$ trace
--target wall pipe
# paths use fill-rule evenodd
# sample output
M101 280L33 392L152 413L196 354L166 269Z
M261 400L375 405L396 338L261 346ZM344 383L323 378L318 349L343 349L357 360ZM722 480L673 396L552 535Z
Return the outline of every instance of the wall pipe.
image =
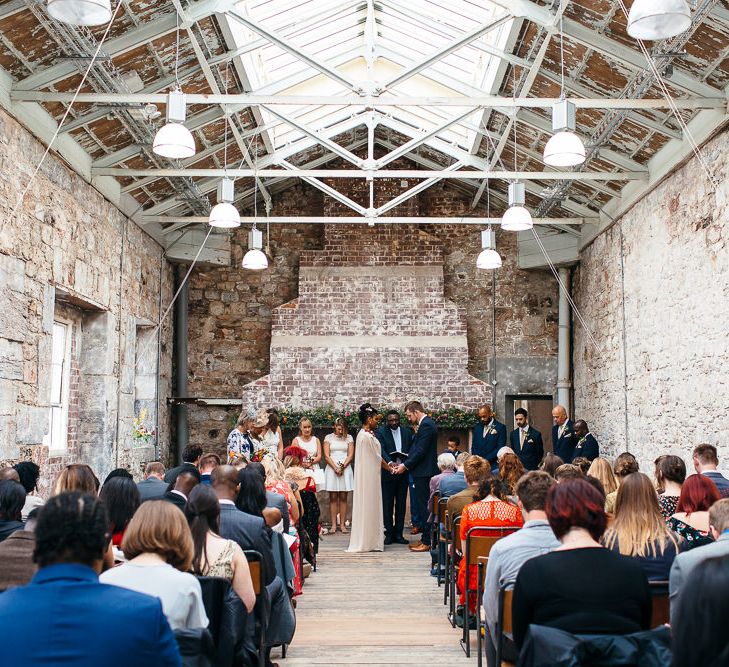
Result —
M183 398L187 397L188 389L188 349L187 345L188 335L188 311L189 293L187 281L185 282L175 303L174 310L174 345L175 367L175 397ZM175 463L179 464L182 460L182 452L189 442L188 408L187 404L175 404L176 439L176 458ZM174 270L177 289L184 279L185 273L183 265L177 265Z
M570 268L559 268L560 280L564 286L564 290L560 290L559 301L558 355L557 402L565 408L569 417L571 410L570 402L571 378L570 371L571 347L570 343L571 335L571 314L567 291L571 288Z

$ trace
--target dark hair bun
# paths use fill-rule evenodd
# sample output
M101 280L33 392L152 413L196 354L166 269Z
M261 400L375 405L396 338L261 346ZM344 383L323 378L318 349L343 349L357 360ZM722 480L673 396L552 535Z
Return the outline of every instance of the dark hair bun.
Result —
M361 405L359 409L359 419L362 424L365 424L368 418L373 415L377 414L376 410L370 403L366 403Z

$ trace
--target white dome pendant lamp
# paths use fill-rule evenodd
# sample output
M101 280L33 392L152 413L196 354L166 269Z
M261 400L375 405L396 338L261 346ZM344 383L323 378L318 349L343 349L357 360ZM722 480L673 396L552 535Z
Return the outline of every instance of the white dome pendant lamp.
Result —
M481 232L482 244L483 251L479 254L476 263L477 269L490 270L499 269L502 265L502 260L499 254L496 250L496 244L495 231L490 228Z
M253 227L249 233L248 238L248 245L249 249L244 256L242 263L242 268L257 271L266 269L268 266L268 260L266 256L262 251L263 245L263 236L261 231L257 229L254 222Z
M516 232L529 230L533 227L533 223L531 215L525 207L525 187L523 183L515 182L508 185L508 193L509 207L502 217L501 227L503 230Z
M628 15L627 31L630 36L636 39L653 41L666 39L677 35L687 30L691 24L691 16L689 3L684 0L635 0L630 9Z
M54 19L65 24L80 26L95 26L110 23L112 13L110 0L47 0L47 12Z
M220 228L235 228L240 226L241 220L239 213L233 204L234 198L234 181L229 178L223 178L218 185L217 195L218 203L211 209L208 222L211 227Z
M549 140L544 148L543 159L545 164L555 167L575 167L586 161L586 153L584 144L578 135L574 133L575 125L575 104L565 99L561 99L552 106L552 128L555 133Z
M186 103L185 94L178 87L167 95L166 124L156 132L153 143L153 153L171 159L182 159L192 157L196 151L194 138L191 132L182 124L186 118Z

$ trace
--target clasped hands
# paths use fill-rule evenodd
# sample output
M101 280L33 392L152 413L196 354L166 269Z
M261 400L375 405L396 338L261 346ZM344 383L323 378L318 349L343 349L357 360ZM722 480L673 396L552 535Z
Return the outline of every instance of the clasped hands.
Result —
M407 468L401 463L390 462L389 465L391 474L396 475L402 474L407 472Z

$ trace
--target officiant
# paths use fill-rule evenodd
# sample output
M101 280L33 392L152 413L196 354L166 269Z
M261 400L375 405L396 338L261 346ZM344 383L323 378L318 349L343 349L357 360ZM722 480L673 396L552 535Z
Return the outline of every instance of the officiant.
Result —
M408 540L403 537L404 524L408 489L408 474L393 475L390 471L382 469L381 474L381 479L385 537L385 545L394 543L399 544L408 544ZM386 415L386 423L379 427L375 434L381 445L381 456L388 463L392 462L396 464L405 462L413 437L413 431L408 427L400 426L400 414L395 410L390 410Z

